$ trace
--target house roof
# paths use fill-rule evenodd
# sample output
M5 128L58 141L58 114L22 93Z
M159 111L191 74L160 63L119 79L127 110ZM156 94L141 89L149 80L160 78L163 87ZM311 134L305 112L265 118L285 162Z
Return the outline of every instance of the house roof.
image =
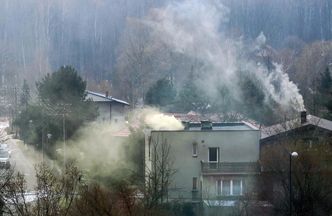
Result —
M301 122L300 118L295 119L291 120L278 124L277 124L267 127L261 129L261 139L269 138L270 137L296 129L303 127L309 126L309 125L321 128L332 132L332 121L327 120L313 115L307 115L307 120L305 123L301 123Z
M111 135L114 137L122 137L124 138L130 136L131 132L129 128L126 126L122 128L117 131L116 131Z
M92 91L86 90L87 95L87 99L88 98L95 102L115 102L120 103L126 105L130 106L129 105L129 103L125 101L115 98L111 96L106 97L106 95L101 93L94 92Z

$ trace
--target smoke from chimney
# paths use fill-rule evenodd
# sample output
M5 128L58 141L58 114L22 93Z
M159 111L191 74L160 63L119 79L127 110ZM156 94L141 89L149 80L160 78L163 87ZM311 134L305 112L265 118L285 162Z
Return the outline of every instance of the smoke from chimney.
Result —
M253 50L262 48L267 39L262 32L255 43L251 44L245 44L241 38L230 38L221 30L226 29L226 25L228 21L229 9L216 0L183 0L185 1L169 3L166 7L155 10L142 22L152 29L152 36L166 44L174 51L202 63L200 68L195 69L199 74L196 84L214 101L220 98L219 88L227 88L233 100L238 101L243 100L240 87L238 84L242 77L241 72L245 71L250 76L254 77L260 84L266 98L265 103L271 107L275 107L266 99L270 98L285 110L304 110L304 106L303 99L297 87L283 70L282 66L272 62L274 69L268 69L262 64L258 64L254 59L250 59L250 54ZM208 82L209 88L204 88Z

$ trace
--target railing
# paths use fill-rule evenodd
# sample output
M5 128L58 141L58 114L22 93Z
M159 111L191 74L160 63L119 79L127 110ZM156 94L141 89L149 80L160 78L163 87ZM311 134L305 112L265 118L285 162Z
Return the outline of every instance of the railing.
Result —
M232 173L236 174L243 173L256 173L260 172L260 167L259 163L255 162L201 162L201 169L203 173Z

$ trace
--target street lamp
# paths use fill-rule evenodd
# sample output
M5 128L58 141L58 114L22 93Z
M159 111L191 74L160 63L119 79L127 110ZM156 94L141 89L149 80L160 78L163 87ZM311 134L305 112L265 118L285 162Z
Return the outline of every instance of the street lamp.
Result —
M52 135L53 134L47 133L46 136L46 147L47 149L49 139L51 139ZM44 143L42 140L42 145L43 159L43 164L44 162L44 153L45 155L44 150L45 152L44 147ZM43 141L43 138L42 139Z
M290 212L289 215L291 216L292 214L292 160L293 156L294 158L298 157L298 153L296 152L289 152L289 194L290 192L289 197L290 195L289 200L289 208Z

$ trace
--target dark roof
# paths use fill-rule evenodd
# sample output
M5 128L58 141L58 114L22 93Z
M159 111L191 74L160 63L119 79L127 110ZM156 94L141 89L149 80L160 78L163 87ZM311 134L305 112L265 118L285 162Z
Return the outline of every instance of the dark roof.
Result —
M307 120L305 123L301 123L301 122L300 118L291 120L278 124L267 127L261 129L261 139L264 139L272 137L282 133L288 132L292 130L310 126L318 127L332 132L332 121L327 120L313 115L307 115Z
M129 103L125 101L115 98L111 96L106 97L106 95L104 94L99 93L87 90L86 89L87 97L88 98L92 99L92 101L97 102L115 102L120 103L126 105L128 105L129 107Z

